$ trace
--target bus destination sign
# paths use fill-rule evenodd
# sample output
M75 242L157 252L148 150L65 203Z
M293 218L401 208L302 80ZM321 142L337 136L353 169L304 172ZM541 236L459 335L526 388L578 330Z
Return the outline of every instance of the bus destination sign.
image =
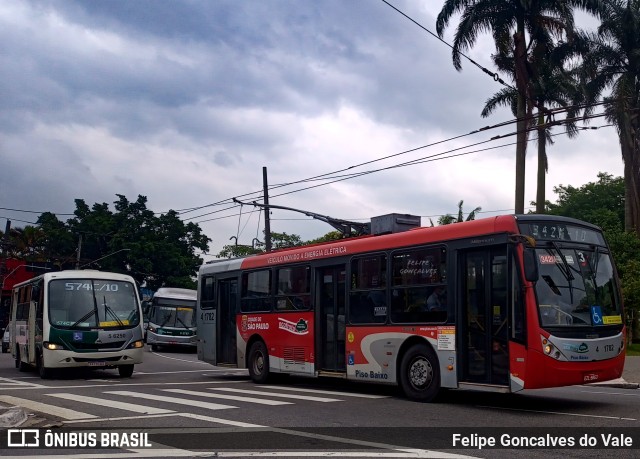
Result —
M531 236L537 240L545 240L568 241L605 245L604 239L601 233L592 229L580 226L560 223L545 222L543 223L532 223L520 224L520 228L523 234Z

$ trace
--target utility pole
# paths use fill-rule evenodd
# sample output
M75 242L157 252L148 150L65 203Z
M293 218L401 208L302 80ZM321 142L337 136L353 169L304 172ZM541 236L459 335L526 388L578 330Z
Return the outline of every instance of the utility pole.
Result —
M9 242L9 235L11 227L11 221L7 219L4 236L1 245L0 243L0 248L2 248L2 257L0 261L0 278L3 280L2 285L4 284L4 280L5 278L4 274L6 269L6 260L8 256Z
M77 252L76 269L77 270L81 269L80 268L81 251L82 245L82 233L79 234L79 239Z
M271 241L270 220L269 211L270 213L269 204L268 184L267 179L267 168L263 166L263 187L264 203L265 207L264 211L265 217L265 246L266 252L271 252Z

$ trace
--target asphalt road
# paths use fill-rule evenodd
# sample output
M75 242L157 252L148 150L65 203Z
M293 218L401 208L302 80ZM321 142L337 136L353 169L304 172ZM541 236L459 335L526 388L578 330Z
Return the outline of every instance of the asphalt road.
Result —
M277 384L258 386L249 381L246 371L213 367L198 361L194 353L169 352L149 353L131 378L120 378L115 370L68 373L58 379L42 381L35 373L18 373L7 353L0 355L0 406L21 405L33 414L20 428L55 426L54 432L147 433L153 448L118 448L118 457L170 457L208 455L239 457L249 454L258 455L322 457L348 454L354 457L444 457L448 454L477 457L600 457L604 454L626 457L640 457L640 391L600 385L579 386L504 394L451 391L437 403L423 404L408 401L393 387L350 383L342 380L289 378ZM518 445L505 449L481 445L492 438L498 441L543 438L548 442L573 441L574 445L542 444L527 449ZM114 457L114 450L76 448L68 450L48 450L45 457ZM0 450L0 455L42 458L43 451L24 449ZM628 361L625 378L637 373L632 369L640 360L634 357ZM581 438L596 441L598 449L579 448ZM615 440L619 442L632 441L632 448L620 448L611 444Z

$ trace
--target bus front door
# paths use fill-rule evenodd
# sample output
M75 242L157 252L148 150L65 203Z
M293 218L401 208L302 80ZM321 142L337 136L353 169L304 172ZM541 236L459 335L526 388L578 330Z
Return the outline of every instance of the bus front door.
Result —
M237 346L236 323L236 312L238 296L238 281L235 277L234 279L224 279L219 281L218 286L218 325L216 341L217 357L217 364L237 364Z
M345 357L345 325L346 269L344 265L318 268L316 272L316 300L317 318L316 339L317 359L317 368L324 371L346 372Z
M460 284L462 304L458 322L461 338L461 363L462 367L461 382L505 386L509 384L508 328L507 303L508 267L506 246L479 250L462 251L460 262L461 269Z

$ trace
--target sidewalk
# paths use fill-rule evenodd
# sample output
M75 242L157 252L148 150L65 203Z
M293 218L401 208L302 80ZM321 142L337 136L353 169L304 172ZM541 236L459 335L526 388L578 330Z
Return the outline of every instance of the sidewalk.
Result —
M592 383L595 385L601 385L611 387L615 387L633 389L638 389L640 386L640 356L626 356L624 370L621 378L615 380L598 383Z

